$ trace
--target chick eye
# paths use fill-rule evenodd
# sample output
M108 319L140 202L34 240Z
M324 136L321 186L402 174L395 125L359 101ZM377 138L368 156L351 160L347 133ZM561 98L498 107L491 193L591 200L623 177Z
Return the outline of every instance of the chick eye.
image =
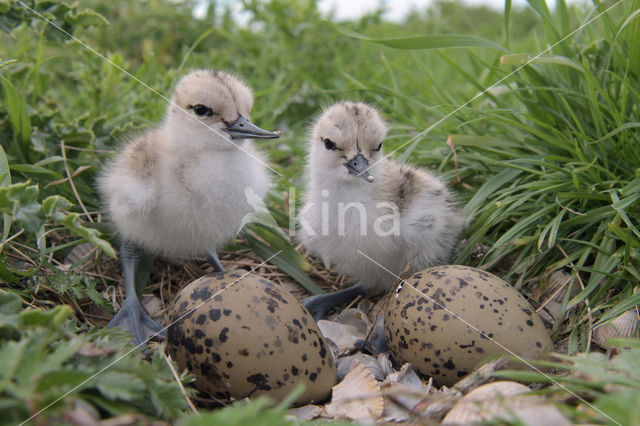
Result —
M382 142L381 142L376 149L372 150L375 151L380 151L382 146Z
M196 104L198 105L192 106L192 107L195 113L199 116L209 115L209 116L213 115L213 111L208 107L204 105L200 104Z
M336 144L329 139L327 138L326 138L323 140L325 148L328 150L336 150L337 148Z

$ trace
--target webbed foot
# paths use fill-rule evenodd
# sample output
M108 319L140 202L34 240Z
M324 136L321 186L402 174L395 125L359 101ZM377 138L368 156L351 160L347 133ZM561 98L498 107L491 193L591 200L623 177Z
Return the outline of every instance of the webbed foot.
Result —
M152 338L156 338L165 339L165 333L163 327L152 319L144 310L140 304L138 298L126 297L120 309L108 324L108 327L119 327L130 332L133 336L133 343L137 346L142 345Z
M332 293L311 296L301 300L302 305L308 310L316 321L320 320L324 315L337 305L347 302L360 295L367 295L367 288L363 283L359 282L352 286Z

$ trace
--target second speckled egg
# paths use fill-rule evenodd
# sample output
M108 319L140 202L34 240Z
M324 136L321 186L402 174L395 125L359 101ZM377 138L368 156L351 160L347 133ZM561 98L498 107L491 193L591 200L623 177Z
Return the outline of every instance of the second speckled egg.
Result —
M298 398L297 403L320 401L328 397L336 380L336 370L332 355L314 320L290 292L282 286L250 274L232 273L207 275L189 284L179 293L168 312L169 326L167 340L167 351L182 369L187 368L196 378L195 386L198 390L221 399L236 398L266 394L277 400L283 398L300 382L306 383L306 391Z
M507 283L494 275L478 269L459 265L445 265L430 268L416 273L400 284L389 300L385 317L385 335L394 358L401 362L410 362L421 374L432 377L437 384L450 386L472 371L477 364L490 356L501 353L508 355L512 353L524 358L541 359L552 349L552 343L542 322L523 296Z

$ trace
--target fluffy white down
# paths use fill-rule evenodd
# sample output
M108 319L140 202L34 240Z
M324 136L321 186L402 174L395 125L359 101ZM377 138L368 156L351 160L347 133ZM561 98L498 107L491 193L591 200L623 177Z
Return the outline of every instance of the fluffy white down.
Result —
M191 152L183 149L172 149L162 137L163 133L159 131L154 134L157 138L154 142L163 153L158 158L157 173L143 179L129 170L125 157L121 153L104 172L100 179L100 186L107 197L107 207L109 215L124 239L136 242L148 250L171 257L183 258L206 254L208 249L218 247L236 235L244 216L253 210L244 197L246 187L251 188L260 198L264 198L269 188L269 176L264 166L244 152L237 150ZM248 143L243 148L257 158L262 158L261 154Z
M312 132L307 170L308 184L304 204L298 215L298 238L307 249L326 260L339 272L361 281L371 288L385 289L391 287L399 274L407 268L409 272L448 262L466 221L459 212L454 198L444 183L429 171L399 164L383 158L379 143L385 138L386 130L377 112L368 105L343 102L328 109L317 121ZM363 153L372 166L369 171L374 179L371 183L349 173L343 162L357 153ZM327 150L323 144L327 134L342 150ZM397 225L395 233L391 228L393 221L391 215L394 211ZM365 213L362 221L361 213L355 205L362 205ZM378 266L371 259L383 266Z
M312 233L304 226L300 227L298 235L304 246L313 252L330 261L332 266L339 272L363 281L368 286L381 289L390 288L400 273L408 266L410 272L445 263L449 260L465 221L457 211L448 190L437 178L425 171L414 169L430 182L398 212L399 222L398 232L391 232L391 219L378 221L378 229L385 232L376 234L374 227L380 217L391 213L390 208L378 207L381 202L394 203L394 195L384 190L384 181L388 179L387 174L397 169L393 168L386 173L378 173L373 184L355 178L348 184L321 173L312 173L304 206L300 211L299 223L307 223ZM361 213L354 207L346 207L348 203L362 203L366 211L366 234L361 232ZM339 222L341 203L344 219L343 234ZM392 273L387 272L365 256L374 260Z
M178 85L164 123L159 127L128 141L123 148L103 169L98 182L108 214L123 239L135 242L148 251L176 258L187 258L206 254L209 249L218 247L236 235L245 215L253 211L245 196L248 187L262 199L268 192L270 181L263 154L253 147L254 141L230 140L223 130L223 119L232 122L240 114L248 119L252 103L251 92L242 83L230 74L199 70L184 77ZM197 118L190 106L199 103L214 106L215 114Z

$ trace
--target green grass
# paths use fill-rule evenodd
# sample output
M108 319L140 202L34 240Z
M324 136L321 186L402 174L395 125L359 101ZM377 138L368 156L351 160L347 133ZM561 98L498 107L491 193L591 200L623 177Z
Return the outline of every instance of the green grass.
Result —
M554 270L572 274L560 314L556 319L554 341L566 340L569 354L591 350L589 330L640 303L640 253L640 0L625 0L598 18L615 1L595 2L595 8L586 9L560 1L553 12L540 0L521 10L507 7L504 14L482 7L464 7L454 2L437 2L433 7L410 16L405 25L387 22L376 12L352 22L323 21L314 1L242 1L251 18L248 26L238 26L230 13L212 2L205 19L191 17L192 1L106 2L91 0L70 4L32 0L24 2L159 93L169 97L174 82L187 70L203 66L237 71L255 90L254 120L264 128L286 128L282 139L263 143L271 164L281 175L269 197L269 208L278 225L286 230L289 187L301 192L307 128L320 108L342 98L373 102L391 122L385 149L396 158L434 169L452 183L471 222L455 262L469 264L476 243L489 247L479 266L500 274L526 294L543 293ZM11 0L0 1L0 212L4 215L0 251L0 294L10 308L0 316L0 349L8 356L30 345L40 346L53 371L65 371L78 363L78 350L58 360L55 341L35 334L18 318L22 315L62 315L57 303L89 303L112 309L102 293L105 281L58 265L73 247L87 241L99 248L96 264L113 256L113 232L104 222L95 188L96 173L124 136L161 120L167 102L112 65ZM286 253L273 263L311 291L317 291L309 275L312 266L294 250L291 242L271 226L253 225L252 234L231 249L250 247L264 259L281 249ZM8 375L0 383L0 406L10 407L15 419L50 403L53 393L41 394L41 376L23 387L10 388ZM172 401L141 411L151 418L177 419L186 410L165 362L150 363ZM106 418L138 405L136 398L113 400L108 390L97 387L75 391L70 397L90 400ZM68 322L46 330L61 339L85 344L99 338L118 340L107 331L87 331L87 324ZM67 408L61 402L49 412L55 417ZM22 312L15 310L14 293L22 300ZM85 371L109 362L107 355ZM70 389L70 383L60 383L54 390ZM588 421L604 421L595 414Z

